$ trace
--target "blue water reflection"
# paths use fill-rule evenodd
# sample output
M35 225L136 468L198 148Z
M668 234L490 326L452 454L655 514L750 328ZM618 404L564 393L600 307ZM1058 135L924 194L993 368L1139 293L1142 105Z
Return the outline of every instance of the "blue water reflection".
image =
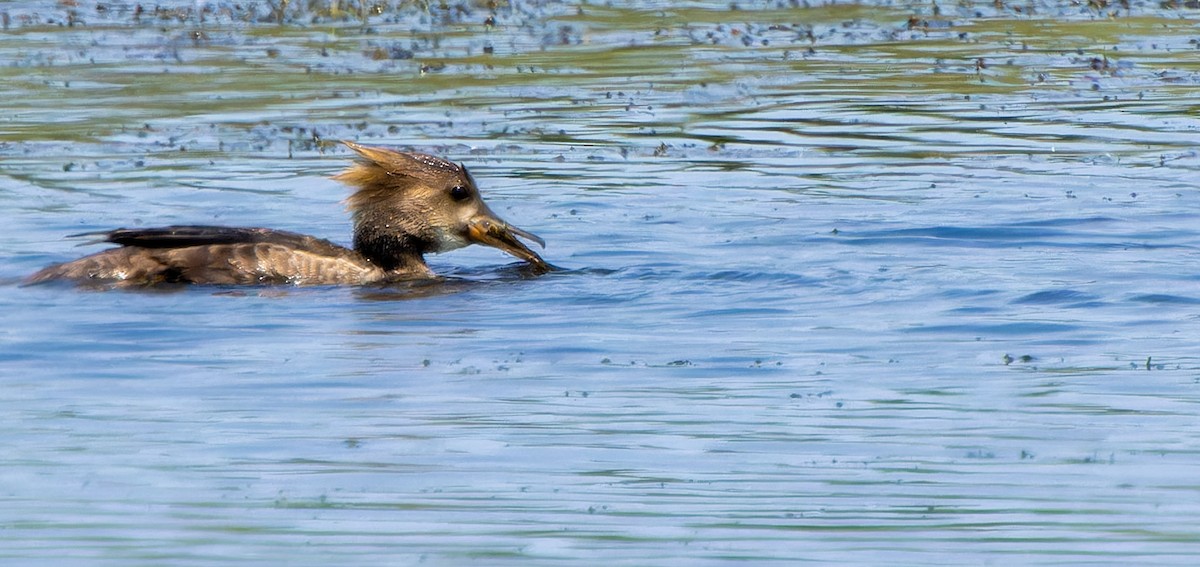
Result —
M17 63L2 73L9 129L0 131L1 248L0 411L0 558L7 564L389 564L734 563L1190 563L1196 554L1200 317L1196 119L1186 104L1198 78L1163 45L1185 49L1193 27L1159 5L1130 8L1156 25L1079 6L1057 17L1010 13L996 2L921 25L904 23L927 4L811 8L729 7L515 6L486 29L482 7L436 22L415 6L360 24L319 12L279 25L265 13L243 22L235 5L214 1L202 27L170 6L138 25L124 8L82 4L89 26L43 26L24 16L66 17L57 3L12 7L0 50ZM546 259L565 269L536 278L494 249L466 249L430 259L443 280L373 288L174 288L110 291L18 284L38 267L91 252L62 235L121 226L191 223L270 226L348 242L343 188L328 179L350 156L321 142L334 137L409 146L467 163L497 213L547 239ZM1073 51L1118 45L1110 69Z

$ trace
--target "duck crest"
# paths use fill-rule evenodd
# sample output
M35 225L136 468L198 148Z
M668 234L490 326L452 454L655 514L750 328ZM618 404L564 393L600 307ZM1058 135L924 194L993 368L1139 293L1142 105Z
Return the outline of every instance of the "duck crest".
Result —
M332 178L356 189L345 201L351 212L356 214L364 209L395 199L414 187L426 187L451 178L467 176L465 168L447 160L427 154L402 152L388 148L364 146L351 142L342 142L359 155L359 159L354 164Z

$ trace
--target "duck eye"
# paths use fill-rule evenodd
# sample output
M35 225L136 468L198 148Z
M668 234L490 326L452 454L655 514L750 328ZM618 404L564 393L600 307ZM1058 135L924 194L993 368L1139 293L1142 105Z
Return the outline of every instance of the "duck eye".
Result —
M462 201L466 199L470 196L470 191L466 186L460 185L456 185L450 189L450 195L453 200L458 201Z

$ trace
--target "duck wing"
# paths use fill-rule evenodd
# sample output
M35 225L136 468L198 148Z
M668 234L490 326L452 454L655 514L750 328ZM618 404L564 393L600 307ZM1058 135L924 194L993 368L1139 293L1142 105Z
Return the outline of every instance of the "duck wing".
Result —
M80 245L99 243L109 243L146 248L178 248L196 246L227 244L243 244L273 242L278 244L302 247L311 241L320 240L306 235L285 231L262 228L257 228L199 225L178 225L174 226L132 229L122 228L113 230L89 232L70 235L67 238L96 237Z

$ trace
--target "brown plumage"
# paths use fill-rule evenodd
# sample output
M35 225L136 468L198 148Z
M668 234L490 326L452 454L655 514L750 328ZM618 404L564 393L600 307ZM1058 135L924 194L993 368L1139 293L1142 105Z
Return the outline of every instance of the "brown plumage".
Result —
M520 236L545 246L539 237L507 224L492 212L483 201L471 175L463 166L429 155L342 142L358 154L360 160L334 178L357 189L346 201L355 226L353 250L316 237L272 229L207 226L173 226L145 229L120 229L96 234L99 241L121 245L69 262L48 267L27 278L28 284L57 280L101 282L124 286L176 283L243 285L251 284L358 285L434 276L423 260L423 254L448 251L475 243L496 247L528 262L539 273L554 269L515 237Z

